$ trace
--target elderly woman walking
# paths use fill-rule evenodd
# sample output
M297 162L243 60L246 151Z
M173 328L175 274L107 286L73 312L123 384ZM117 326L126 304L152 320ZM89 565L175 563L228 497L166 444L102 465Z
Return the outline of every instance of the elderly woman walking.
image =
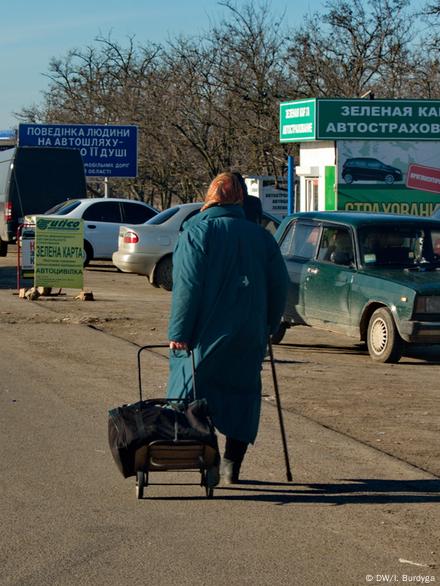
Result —
M208 190L201 212L191 219L180 234L173 256L173 293L168 335L170 342L170 372L168 384L168 397L184 397L191 393L192 381L191 363L187 355L187 349L192 349L195 357L197 397L206 399L214 425L226 438L222 469L222 481L227 484L238 482L240 469L248 444L255 442L260 416L261 392L261 370L269 335L277 331L285 304L287 291L287 272L277 244L271 234L259 225L246 220L242 207L243 191L238 178L233 173L222 173L213 180Z

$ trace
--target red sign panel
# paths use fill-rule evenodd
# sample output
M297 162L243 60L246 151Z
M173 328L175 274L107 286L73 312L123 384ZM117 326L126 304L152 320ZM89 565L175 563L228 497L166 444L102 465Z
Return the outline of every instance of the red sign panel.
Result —
M411 188L429 192L440 193L440 168L433 168L416 164L411 164L408 169L406 184L408 188Z

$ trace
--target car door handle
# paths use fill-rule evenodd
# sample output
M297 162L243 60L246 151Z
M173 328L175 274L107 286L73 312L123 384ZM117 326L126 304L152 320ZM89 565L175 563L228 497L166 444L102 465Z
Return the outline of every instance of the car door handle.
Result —
M314 275L318 274L319 270L318 268L308 267L307 270L307 272Z
M87 225L87 228L94 229L96 229L96 225Z

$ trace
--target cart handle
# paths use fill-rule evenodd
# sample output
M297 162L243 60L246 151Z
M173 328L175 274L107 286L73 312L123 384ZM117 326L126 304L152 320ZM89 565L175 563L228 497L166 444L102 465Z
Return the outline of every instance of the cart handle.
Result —
M147 345L140 347L137 353L138 376L139 390L139 394L140 400L142 403L142 390L141 367L141 353L145 350L153 349L158 348L165 348L169 349L169 344L155 344L151 345ZM196 400L195 370L195 360L193 351L188 349L188 356L191 356L192 374L192 380L193 400Z

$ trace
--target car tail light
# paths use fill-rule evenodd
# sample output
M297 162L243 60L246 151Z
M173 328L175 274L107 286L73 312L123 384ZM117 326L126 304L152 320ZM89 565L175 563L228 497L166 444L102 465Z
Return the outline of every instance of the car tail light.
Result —
M139 237L138 236L135 232L129 231L125 233L123 237L123 242L127 244L134 244L138 242L139 241Z
M5 221L8 222L12 220L12 204L11 202L7 202L5 206L4 214L5 216Z

